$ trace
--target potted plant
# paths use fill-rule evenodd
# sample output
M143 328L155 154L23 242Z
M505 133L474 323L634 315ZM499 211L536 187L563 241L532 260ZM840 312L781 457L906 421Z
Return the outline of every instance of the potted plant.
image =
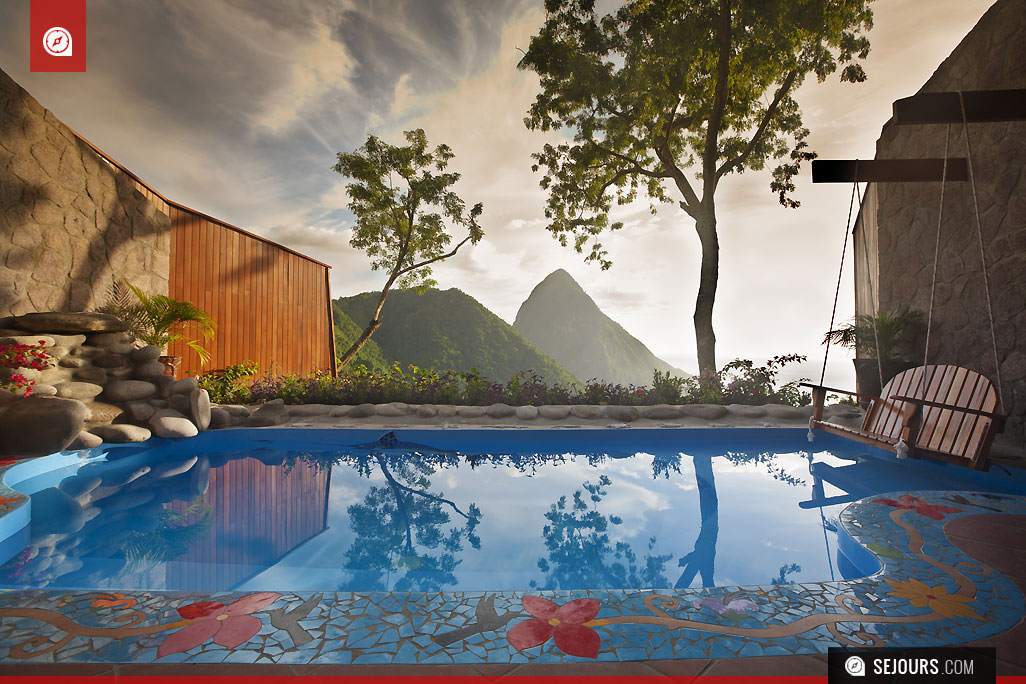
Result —
M921 364L925 327L924 317L920 311L903 306L893 311L880 311L875 316L864 314L856 316L854 320L838 329L827 332L824 337L823 344L836 344L856 351L855 365L857 389L860 393L878 396L881 390L881 375L884 383L903 371Z
M145 343L156 346L166 353L168 345L174 342L185 339L185 344L197 353L202 364L208 362L210 353L194 339L186 339L185 328L189 326L197 328L205 339L209 339L213 336L216 325L210 315L190 302L176 300L163 295L148 295L127 281L125 283L135 295L139 302L134 312L138 327L136 336ZM164 355L159 359L165 366L165 374L175 377L181 357Z

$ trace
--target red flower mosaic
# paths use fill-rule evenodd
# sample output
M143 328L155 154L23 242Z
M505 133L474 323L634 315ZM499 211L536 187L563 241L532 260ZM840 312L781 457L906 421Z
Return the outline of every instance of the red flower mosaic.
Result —
M601 645L601 639L598 633L584 624L597 616L601 602L596 599L577 599L560 606L546 599L528 595L523 598L523 607L535 618L520 623L509 630L506 636L509 642L518 652L546 643L550 638L554 638L555 646L565 654L588 658L596 658Z
M883 504L901 509L912 510L926 517L936 520L943 520L946 514L962 512L962 509L953 508L948 506L929 504L917 497L909 495L903 495L896 501L889 499L878 499L873 502Z
M123 608L130 608L136 605L137 601L131 598L126 598L124 594L120 593L112 593L110 594L101 594L97 596L91 604L91 608L112 608L116 609Z
M257 634L261 626L260 620L250 614L268 606L281 597L279 593L261 592L243 597L226 606L222 603L209 601L190 604L177 609L180 616L191 623L168 637L158 647L157 658L176 653L186 652L202 644L212 637L215 643L229 649L233 649L247 641Z

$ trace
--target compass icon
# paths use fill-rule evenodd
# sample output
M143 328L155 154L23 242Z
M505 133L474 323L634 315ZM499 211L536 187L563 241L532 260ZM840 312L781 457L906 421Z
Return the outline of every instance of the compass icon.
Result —
M48 54L59 57L72 56L72 38L70 32L62 27L57 26L49 28L44 34L43 39L44 48Z

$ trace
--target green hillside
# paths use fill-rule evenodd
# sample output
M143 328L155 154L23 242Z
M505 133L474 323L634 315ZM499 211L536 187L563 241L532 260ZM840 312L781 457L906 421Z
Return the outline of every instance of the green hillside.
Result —
M578 384L578 379L557 362L534 347L517 331L470 296L455 288L444 291L430 289L421 294L411 291L397 291L390 293L382 312L382 324L371 339L385 358L438 370L468 371L475 367L484 377L504 383L518 371L532 370L551 384ZM369 321L380 293L365 293L356 296L338 299L333 302L334 308L349 317L357 327L348 339L355 340L363 326Z
M332 310L334 325L336 356L341 357L362 333L363 328L355 323L340 307L338 302L332 301ZM387 370L393 366L393 362L383 353L373 336L360 350L349 366L352 367L360 365L372 370Z

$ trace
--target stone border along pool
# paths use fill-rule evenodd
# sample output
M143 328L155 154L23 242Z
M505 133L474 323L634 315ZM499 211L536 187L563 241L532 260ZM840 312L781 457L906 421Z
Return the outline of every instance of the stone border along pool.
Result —
M1022 595L1010 580L967 556L948 542L942 530L946 520L982 512L1026 515L1026 497L985 493L908 491L870 497L851 504L840 514L841 530L883 568L876 574L856 580L782 585L669 590L533 591L403 593L383 592L213 592L0 590L0 662L196 662L313 664L378 663L382 664L571 662L740 657L820 653L836 645L856 647L956 645L991 636L1015 626L1026 609ZM27 512L26 497L0 484L0 513L12 521ZM50 455L64 465L73 454ZM0 464L0 479L14 464Z

